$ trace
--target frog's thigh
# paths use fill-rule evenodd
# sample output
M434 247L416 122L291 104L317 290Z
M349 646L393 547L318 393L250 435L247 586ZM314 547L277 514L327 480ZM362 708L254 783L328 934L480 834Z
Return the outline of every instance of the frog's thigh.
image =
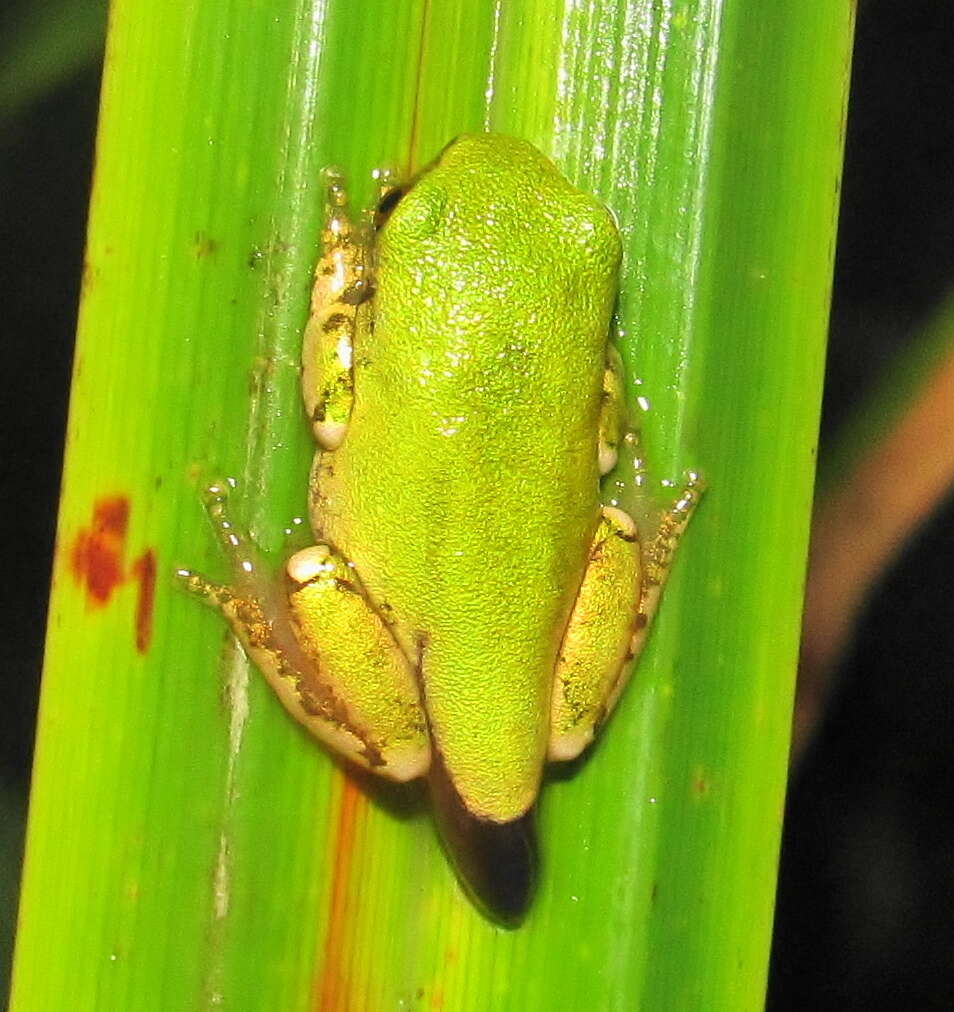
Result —
M293 691L292 705L303 712L295 714L320 738L355 761L393 779L406 780L425 773L429 764L429 739L415 675L380 614L370 604L354 570L326 545L317 545L293 555L287 567L290 582L289 603L297 641L317 676L313 685L300 678Z
M635 524L629 515L618 509L605 507L593 541L588 564L557 660L551 708L551 727L548 756L552 761L573 759L590 743L597 727L614 705L622 687L621 673L631 657L630 650L639 615L641 592L641 553Z
M621 510L605 506L591 549L590 559L556 665L551 711L551 730L548 755L551 760L574 759L590 742L599 724L612 710L626 684L632 661L640 654L677 546L704 489L700 477L692 472L676 500L662 515L652 539L641 545L634 521Z
M302 391L306 409L317 442L326 449L336 449L344 437L353 401L352 356L356 331L367 323L371 285L369 240L366 228L356 227L348 215L346 195L342 178L330 172L328 178L324 228L322 232L322 254L316 266L310 313L303 339L302 362Z
M226 616L253 662L259 667L290 713L324 744L353 762L393 780L406 781L426 773L430 763L430 747L415 677L382 618L369 604L353 570L325 545L317 545L297 553L289 560L287 608L256 596L206 586L205 590Z

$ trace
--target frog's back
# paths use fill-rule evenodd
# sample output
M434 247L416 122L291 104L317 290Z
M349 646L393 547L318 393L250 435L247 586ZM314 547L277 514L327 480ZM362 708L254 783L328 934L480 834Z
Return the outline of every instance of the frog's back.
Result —
M561 637L579 584L598 513L597 431L607 337L619 259L619 236L605 209L568 185L545 158L524 142L484 135L459 139L404 197L380 237L374 328L355 343L355 403L344 443L319 466L318 524L323 535L350 558L377 603L393 616L404 648L420 666L430 724L451 778L471 812L504 822L523 814L535 795L544 758L553 668Z

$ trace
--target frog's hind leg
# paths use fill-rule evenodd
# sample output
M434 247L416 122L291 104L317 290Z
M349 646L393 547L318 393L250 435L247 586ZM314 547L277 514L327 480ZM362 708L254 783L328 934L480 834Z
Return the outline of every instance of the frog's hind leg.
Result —
M693 474L683 492L662 517L653 539L642 545L635 523L627 513L612 507L605 507L591 546L589 561L562 643L555 670L548 759L560 761L574 759L589 745L596 731L614 707L626 683L634 660L642 649L677 542L690 517L699 496L699 483Z
M608 711L621 670L627 661L637 621L643 567L636 525L623 510L609 507L604 509L591 546L587 568L558 655L554 678L548 758L552 760L568 760L576 757L592 740L596 728Z
M188 588L221 611L252 661L258 666L289 712L323 743L345 758L387 778L403 781L425 774L430 764L430 746L415 676L381 616L370 604L353 569L326 545L316 545L298 552L287 563L285 585L259 573L252 551L227 516L224 492L217 486L210 489L207 507L221 541L236 567L236 586L217 584L188 570L178 571Z

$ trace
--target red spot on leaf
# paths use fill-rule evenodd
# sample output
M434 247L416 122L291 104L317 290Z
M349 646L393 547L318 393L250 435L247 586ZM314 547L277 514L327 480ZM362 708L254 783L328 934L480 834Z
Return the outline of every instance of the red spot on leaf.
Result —
M151 640L157 566L154 549L147 549L132 564L127 573L125 566L126 537L130 513L130 502L128 497L119 494L98 499L94 504L92 520L89 527L81 528L73 538L69 552L69 564L76 582L85 589L87 604L95 608L106 607L116 589L129 580L137 582L138 590L134 619L134 634L137 651L147 652Z
M148 649L151 641L156 575L156 562L155 551L148 549L134 561L131 568L132 575L138 582L138 591L135 615L135 633L137 650L144 654Z
M105 606L116 587L123 581L123 558L125 547L125 539L130 507L128 498L119 495L98 500L94 507L91 527L79 530L74 539L70 555L71 568L77 581L85 586L88 602L95 606Z

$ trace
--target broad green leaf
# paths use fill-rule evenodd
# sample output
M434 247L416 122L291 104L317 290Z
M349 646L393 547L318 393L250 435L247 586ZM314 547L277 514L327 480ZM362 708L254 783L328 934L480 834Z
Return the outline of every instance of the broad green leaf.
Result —
M762 1005L771 924L827 315L851 28L849 5L639 0L406 0L152 3L115 0L111 20L14 982L13 1009L144 1009L755 1009ZM692 466L704 473L710 489L684 543L647 652L617 714L587 758L548 777L540 812L541 888L525 924L509 932L485 920L465 898L439 845L423 791L390 789L349 776L295 727L211 614L173 586L177 566L226 574L200 505L200 487L215 476L238 480L234 509L277 563L285 551L284 529L303 512L311 445L298 402L297 357L321 215L321 168L342 165L364 200L374 166L420 167L457 133L484 129L520 134L549 152L573 181L601 197L617 214L627 250L618 321L652 472L675 479Z

